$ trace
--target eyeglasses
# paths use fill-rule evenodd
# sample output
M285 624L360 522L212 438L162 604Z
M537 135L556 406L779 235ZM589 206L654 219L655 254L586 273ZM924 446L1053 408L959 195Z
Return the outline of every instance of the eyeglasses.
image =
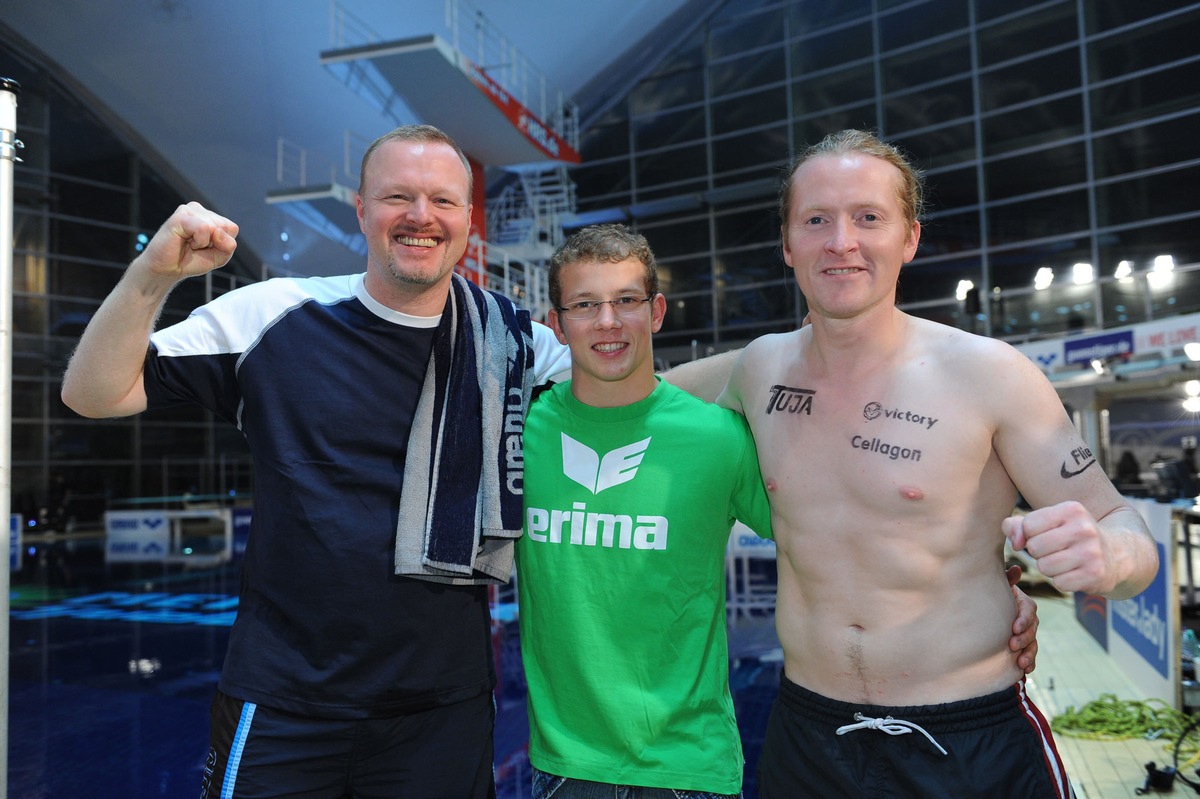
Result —
M602 305L610 304L619 316L633 316L639 312L643 304L651 302L654 296L646 297L625 296L603 301L586 300L573 303L557 309L564 318L576 321L590 320L598 317Z

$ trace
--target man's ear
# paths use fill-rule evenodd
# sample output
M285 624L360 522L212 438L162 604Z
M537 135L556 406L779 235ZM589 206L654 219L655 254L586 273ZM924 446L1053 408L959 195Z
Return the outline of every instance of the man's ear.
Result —
M655 333L659 332L665 320L666 304L665 296L661 293L657 293L651 301L652 319L651 332Z
M547 324L553 332L560 344L568 345L566 337L561 325L561 321L557 308L551 308L548 313Z
M917 221L913 221L908 238L905 245L903 263L907 264L914 258L919 244L921 229L921 224Z

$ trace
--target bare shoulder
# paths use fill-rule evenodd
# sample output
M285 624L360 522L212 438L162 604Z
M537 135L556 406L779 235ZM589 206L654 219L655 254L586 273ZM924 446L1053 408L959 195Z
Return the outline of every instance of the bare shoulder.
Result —
M744 350L740 368L753 369L757 367L764 367L778 360L780 356L786 353L795 353L801 347L802 331L794 331L785 333L765 334L751 341Z
M1032 379L1041 375L1040 371L1026 356L1005 341L967 332L939 323L914 317L912 321L914 340L918 342L919 348L954 372L977 379L991 379L1003 381Z
M767 334L754 339L741 351L732 371L727 388L718 401L722 404L743 413L747 402L753 403L762 386L770 383L776 378L786 357L797 350L800 331L787 333Z
M955 396L960 403L968 403L999 429L1010 427L1029 427L1037 420L1045 420L1047 424L1060 424L1063 406L1054 388L1035 363L1010 344L1000 340L973 334L921 319L915 326L920 352L937 365L934 379L947 396Z

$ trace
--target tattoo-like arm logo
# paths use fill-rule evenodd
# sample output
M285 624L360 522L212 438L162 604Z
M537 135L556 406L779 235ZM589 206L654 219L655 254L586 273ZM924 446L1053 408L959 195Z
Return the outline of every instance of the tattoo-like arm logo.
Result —
M1089 448L1084 445L1072 450L1070 455L1073 460L1073 469L1068 469L1068 462L1064 460L1060 469L1060 475L1063 479L1067 479L1076 476L1084 471L1097 462Z

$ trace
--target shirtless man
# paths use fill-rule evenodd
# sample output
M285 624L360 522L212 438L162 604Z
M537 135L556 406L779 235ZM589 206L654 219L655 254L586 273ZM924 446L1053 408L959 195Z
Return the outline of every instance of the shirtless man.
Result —
M757 779L763 799L846 796L1063 797L1071 792L1045 721L1025 694L1021 671L1008 645L1014 603L1001 568L1005 538L1028 553L1058 589L1127 598L1145 589L1157 571L1157 552L1140 516L1120 497L1081 439L1050 384L1029 360L1008 345L905 314L894 305L898 273L916 253L920 232L920 177L896 149L861 131L844 131L829 137L799 157L781 193L783 254L809 304L811 323L796 331L756 339L738 357L720 402L745 414L754 434L771 503L779 563L777 626L784 653L781 692L769 721ZM1035 510L1010 519L1019 492Z

